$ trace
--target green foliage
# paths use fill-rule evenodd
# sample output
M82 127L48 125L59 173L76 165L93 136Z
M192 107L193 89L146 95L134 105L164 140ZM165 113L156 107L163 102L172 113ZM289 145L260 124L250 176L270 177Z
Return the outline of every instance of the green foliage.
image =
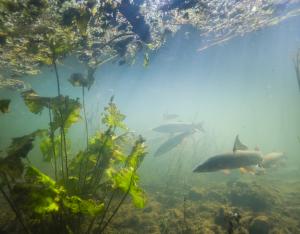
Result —
M140 208L144 207L145 203L145 197L144 193L140 187L138 186L138 182L139 178L136 173L136 171L140 165L146 153L144 142L145 141L141 138L136 141L131 153L127 156L124 167L119 170L112 168L108 169L107 172L108 177L112 180L112 187L115 189L119 189L125 193L129 193L131 196L136 207Z
M131 153L127 158L126 163L127 166L130 167L134 168L135 170L138 169L146 154L146 148L144 142L145 140L140 136L138 140L136 141Z
M80 111L81 105L78 99L73 99L66 96L46 97L42 97L38 95L34 90L30 90L22 93L23 98L25 103L31 112L36 114L41 113L44 108L50 108L53 114L53 121L54 122L50 123L53 131L63 126L66 130L73 124L79 121L80 117Z
M73 86L78 87L86 87L88 83L88 81L87 81L82 73L74 73L70 76L69 81Z
M53 140L54 145L54 149L53 146L52 141L50 137L44 137L40 144L40 149L42 153L43 157L46 162L50 162L54 157L57 157L57 155L54 155L53 149L55 152L59 152L60 143L61 141L60 136L56 136Z
M72 99L67 96L56 96L51 103L51 108L53 112L54 116L52 124L53 131L63 126L66 130L67 129L73 124L79 121L81 117L80 116L80 111L81 105L78 100L79 99Z
M103 209L103 203L98 203L91 199L85 200L77 196L69 196L66 190L61 186L57 185L55 181L37 169L31 166L27 168L25 176L25 182L20 183L15 185L13 191L14 197L15 202L21 207L23 211L32 215L39 217L39 215L54 214L58 214L60 213L66 215L85 214L83 215L94 216L99 215Z
M8 187L10 192L9 196L15 207L24 213L26 218L32 223L29 227L36 232L45 233L51 233L51 230L60 230L64 233L71 232L77 232L84 233L86 225L82 225L78 222L90 222L89 228L93 229L94 222L103 221L102 217L109 222L113 216L109 217L111 212L115 214L117 210L111 210L110 203L106 203L108 194L112 196L116 191L123 194L123 198L114 197L116 203L122 204L128 195L132 198L133 204L137 207L144 207L145 201L145 194L139 186L139 178L137 171L146 153L144 141L140 136L133 144L129 132L123 130L128 129L123 122L125 115L121 114L112 99L106 108L103 120L106 130L100 131L89 139L88 147L84 150L80 151L68 162L63 160L62 153L63 148L61 136L53 132L60 127L62 123L66 130L78 119L77 111L81 108L76 100L61 96L52 98L40 97L32 91L22 95L33 112L40 113L45 107L50 109L53 117L50 127L50 136L46 136L45 131L40 130L22 137L13 139L13 143L8 150L8 156L0 160L1 188ZM45 160L53 162L55 158L55 168L69 168L68 177L64 172L55 174L56 182L41 171L22 160L33 147L33 141L36 136L44 136L40 144L40 149ZM121 132L120 136L116 132ZM60 222L56 223L57 218Z
M10 100L8 99L1 99L0 102L0 111L3 113L7 113L9 112L9 108Z
M63 201L63 205L71 211L71 213L76 214L82 214L90 216L95 216L100 215L104 208L104 204L102 203L97 204L95 201L96 200L88 199L85 200L77 196L71 196L69 197L65 197Z
M93 85L94 81L95 80L94 75L96 68L89 66L88 65L87 72L87 76L81 73L73 73L68 80L74 87L87 87L89 90L92 85Z
M132 168L124 168L118 171L117 170L111 169L107 171L108 177L112 180L113 184L112 185L114 189L120 189L122 192L130 194L136 207L141 208L143 208L145 204L145 195L141 188L140 189L137 183L138 183L138 177L135 173L134 169Z
M49 42L49 46L52 53L53 59L56 59L60 57L65 55L71 51L76 43L76 37L74 32L72 29L64 27L58 27L53 34L47 35Z
M146 53L144 55L144 64L143 62L144 67L148 67L150 60L149 55L150 54Z
M26 105L32 113L37 114L41 113L43 111L44 107L49 107L51 100L50 98L42 97L39 96L33 89L22 92L22 94L21 94Z
M113 97L112 97L107 107L105 107L105 111L104 115L102 119L102 123L106 124L109 128L120 128L126 130L127 128L125 124L123 122L125 118L125 115L121 114L116 105L113 101Z
M60 201L59 197L61 192L61 188L56 187L56 183L49 177L41 172L37 169L33 167L28 167L26 171L25 177L25 181L21 183L17 183L14 187L13 193L15 202L19 205L24 212L34 215L42 215L50 213L59 211Z
M82 167L81 162L85 161L87 183L84 189L88 195L98 187L100 188L103 183L110 184L110 188L112 191L117 190L127 193L131 196L134 204L138 207L143 207L145 203L145 196L143 191L138 185L139 178L137 174L137 170L142 162L146 152L144 141L141 137L136 140L128 156L120 144L126 144L128 136L128 131L118 136L116 135L115 131L126 128L122 121L126 117L120 113L120 112L112 101L109 104L105 109L105 117L103 121L106 125L107 129L104 133L100 132L90 139L88 150L77 154L70 166L72 174L76 174Z
M12 142L7 151L7 156L4 158L0 158L0 170L1 176L3 176L12 180L15 180L21 177L24 170L24 166L22 160L23 157L24 159L33 148L33 142L36 136L40 136L43 135L44 131L42 130L38 130L32 133L21 137L15 138L13 138Z

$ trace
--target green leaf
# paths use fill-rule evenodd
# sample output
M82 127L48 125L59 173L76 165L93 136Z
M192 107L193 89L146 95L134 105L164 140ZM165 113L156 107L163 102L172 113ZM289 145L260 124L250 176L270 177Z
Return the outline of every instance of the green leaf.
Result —
M133 170L137 170L137 169L140 165L144 158L147 152L146 151L146 147L144 143L145 140L140 136L138 140L135 143L134 147L133 147L131 152L128 156L126 160L126 163L128 167L131 167L135 169Z
M87 11L82 11L80 15L76 21L77 26L82 36L87 36L87 29L88 25L91 15L91 13Z
M81 105L78 99L72 99L67 96L46 97L42 97L38 96L36 92L32 90L30 90L22 93L23 98L26 104L30 111L36 114L41 113L45 107L51 109L53 113L53 121L54 122L50 123L53 131L54 131L60 127L64 126L65 129L67 129L73 124L77 122L80 118L80 111Z
M73 124L77 122L81 119L80 115L80 111L81 105L78 100L79 99L72 99L67 96L57 96L59 97L55 97L51 103L51 108L54 114L52 126L53 130L54 131L60 127L62 127L62 126L66 129L67 129Z
M123 192L125 193L129 193L132 199L135 206L139 208L143 208L145 204L146 198L145 200L145 195L142 189L138 187L138 177L135 173L134 169L132 168L124 168L119 171L120 172L108 171L108 173L113 180L113 186L115 189L119 189Z
M105 107L105 111L104 115L102 119L102 123L106 124L109 128L118 128L126 130L127 128L127 126L123 122L126 117L125 115L121 114L121 113L114 102L113 104L113 96L107 107Z
M54 146L52 145L52 141L50 137L47 137L43 139L40 143L40 149L42 153L43 157L46 162L50 162L52 158L53 160L55 156L56 158L60 149L59 150L60 144L60 140L61 142L60 136L56 136L53 140ZM54 150L55 152L52 151Z
M84 76L82 73L74 73L70 76L69 81L73 86L78 87L87 87L88 85L88 81Z
M144 55L144 64L143 62L144 67L148 67L150 60L149 55L150 54L146 53Z
M25 175L25 182L21 182L15 185L13 189L14 195L14 200L23 211L26 211L26 213L40 214L44 214L56 212L60 211L60 195L65 191L56 185L55 181L37 169L31 166L27 168Z
M31 112L36 114L41 113L44 108L45 107L49 107L51 100L51 98L44 97L40 97L32 88L31 90L25 91L21 94L26 105L29 109Z
M63 201L64 207L68 208L73 214L83 214L91 216L95 216L101 214L104 208L104 204L102 203L97 203L93 200L92 199L84 200L77 196L71 196L63 199Z
M25 158L28 154L33 148L33 142L36 136L40 136L44 134L45 130L37 130L37 131L21 137L13 138L12 142L7 151L7 155L4 159L0 158L0 172L7 175L8 176L12 179L14 180L20 178L23 172L24 168L23 161L22 163L22 158Z

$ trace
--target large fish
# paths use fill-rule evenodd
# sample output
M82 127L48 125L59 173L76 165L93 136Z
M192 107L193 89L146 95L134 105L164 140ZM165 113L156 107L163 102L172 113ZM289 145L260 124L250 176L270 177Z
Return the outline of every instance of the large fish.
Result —
M190 131L182 133L170 138L162 144L159 146L154 155L154 156L158 156L166 153L170 151L178 145L188 136L194 133L194 131Z
M164 124L157 127L152 130L157 132L164 133L169 133L171 134L189 132L196 130L200 131L204 131L203 128L202 123L195 124L191 123L185 123L177 122L179 123L174 123Z
M217 155L210 158L208 160L194 168L193 172L212 172L222 170L224 170L242 168L248 168L252 166L262 166L263 157L261 152L260 151L252 150L254 151L248 150L248 147L241 143L237 135L235 142L232 152Z

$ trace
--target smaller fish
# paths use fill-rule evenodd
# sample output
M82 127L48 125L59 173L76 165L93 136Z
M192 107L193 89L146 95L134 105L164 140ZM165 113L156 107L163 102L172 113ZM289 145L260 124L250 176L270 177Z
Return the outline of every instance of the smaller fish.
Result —
M299 49L297 54L294 60L294 66L296 74L296 75L298 86L299 92L300 90L300 49Z
M172 134L188 132L196 130L196 131L200 131L204 132L203 125L202 127L203 123L194 124L192 123L182 123L178 122L180 123L174 123L164 124L157 127L152 130L154 131L164 133Z
M166 153L170 151L180 144L186 137L194 133L194 131L190 131L182 133L170 138L164 142L164 143L159 146L154 155L155 157Z
M9 105L11 100L7 99L0 99L0 111L3 113L8 113L9 111Z
M287 158L285 154L282 152L271 152L263 157L262 166L264 168L275 168L283 165L285 162Z
M179 115L175 114L169 114L165 113L164 115L163 113L163 120L173 120L179 117Z

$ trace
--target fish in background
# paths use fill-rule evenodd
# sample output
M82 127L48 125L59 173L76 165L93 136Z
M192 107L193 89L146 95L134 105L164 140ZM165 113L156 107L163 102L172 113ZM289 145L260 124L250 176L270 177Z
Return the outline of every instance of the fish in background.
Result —
M171 134L181 133L195 131L199 131L204 132L203 125L203 123L201 122L196 124L192 123L186 123L178 122L176 123L170 123L161 125L153 129L152 130L157 132Z
M296 75L298 86L299 92L300 90L300 49L299 49L295 58L294 59L294 66L296 74Z
M179 116L180 115L174 114L170 114L166 113L164 114L163 115L163 120L166 121L177 119Z
M194 131L188 131L176 135L170 138L160 145L154 154L155 157L158 156L162 155L170 151L183 142L183 140L194 133L196 132Z
M262 167L263 157L262 153L257 150L249 150L247 146L240 142L238 134L235 140L234 146L232 152L225 153L213 156L193 169L193 172L201 173L204 172L213 172L221 170L226 170L225 171L232 169L239 169L245 172L254 173L252 166L257 166Z
M286 162L287 158L287 156L282 152L273 152L269 153L263 157L262 167L266 169L271 168L276 168L284 166Z

